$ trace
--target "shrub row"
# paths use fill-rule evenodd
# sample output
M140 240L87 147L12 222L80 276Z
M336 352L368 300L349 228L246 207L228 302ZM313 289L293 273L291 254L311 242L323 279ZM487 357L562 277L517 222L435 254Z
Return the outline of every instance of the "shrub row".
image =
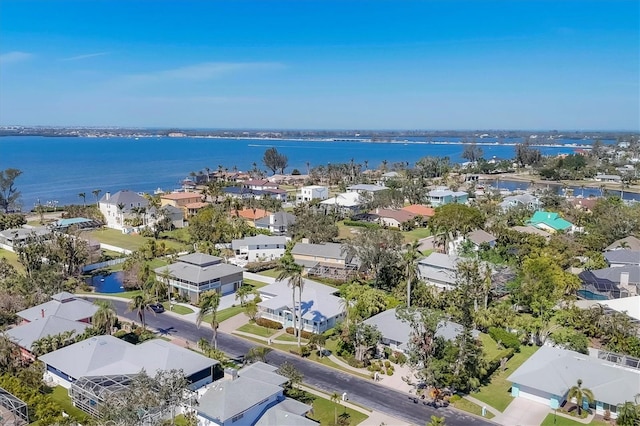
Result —
M313 333L302 330L301 333L301 337L305 339L309 339L315 334ZM293 327L287 327L286 330L287 333L293 335L295 335Z
M249 272L255 273L275 268L279 266L279 260L271 260L273 261L261 262L251 262L246 264L244 268Z
M514 349L517 353L520 348L520 342L518 336L503 329L495 327L491 327L488 331L490 336L497 342L500 342L503 346Z
M264 318L257 318L255 322L256 324L267 328L272 329L278 330L283 328L282 324L276 321L271 320Z
M357 368L362 368L364 367L364 363L363 361L359 361L352 355L348 355L343 357L346 362L351 366Z
M379 224L370 222L357 221L345 219L344 221L344 225L347 226L361 227L370 228L379 228L380 226Z
M503 350L497 355L492 359L487 362L487 374L483 377L489 377L500 367L502 358L506 358L507 361L514 355L515 351L513 348L508 348Z

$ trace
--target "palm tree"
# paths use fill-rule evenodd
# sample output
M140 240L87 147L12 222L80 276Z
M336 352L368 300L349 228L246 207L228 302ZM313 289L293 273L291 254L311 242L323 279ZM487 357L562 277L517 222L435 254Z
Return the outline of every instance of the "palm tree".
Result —
M117 319L117 315L113 308L112 303L107 300L98 300L93 303L98 306L98 310L94 314L92 318L92 325L102 333L110 335L112 329L116 323Z
M278 281L282 281L287 280L287 284L292 288L292 304L293 327L298 337L298 346L302 346L301 345L302 318L300 318L300 323L296 329L296 325L298 321L297 314L298 309L296 307L296 288L299 288L300 300L301 305L301 296L304 285L303 269L300 265L296 264L290 256L284 256L282 260L280 267L279 266L280 272L277 278Z
M151 301L145 293L137 295L129 302L128 307L128 311L132 312L136 310L136 312L144 330L146 330L145 314L147 310L155 314L155 312L151 309L150 305Z
M242 285L236 290L235 297L236 300L240 299L241 307L242 305L243 307L246 302L249 295L254 294L254 289L252 286L248 285Z
M83 207L86 206L86 193L84 192L82 192L78 194L79 197L83 199Z
M592 391L586 388L582 388L582 380L578 378L577 385L571 387L567 395L567 399L571 400L575 398L578 409L578 415L581 415L583 403L585 399L588 403L593 403L595 399Z
M411 284L415 281L416 277L416 268L415 261L419 258L420 254L418 249L420 244L417 240L405 245L405 252L403 255L403 260L405 268L405 278L407 281L407 307L410 307L411 295Z
M124 225L124 212L125 204L123 203L118 203L117 205L118 211L120 214L120 224L123 225Z
M199 327L206 315L211 315L210 323L213 331L212 344L214 349L217 350L217 330L218 326L217 317L217 312L220 302L220 294L215 290L211 290L204 293L200 296L200 309L196 321L196 325Z
M633 426L637 425L640 420L640 405L637 405L630 401L627 401L623 404L618 405L617 410L617 415L616 424L620 426Z
M340 405L340 397L338 393L336 392L335 392L331 395L330 399L332 403L333 402L337 405L334 405L334 424L336 424L338 423L337 418L337 406Z
M428 422L426 426L446 426L444 417L438 417L434 415L431 415L430 421Z
M99 196L101 192L101 190L99 189L94 189L92 192L92 193L95 197L96 201L96 206L98 206L99 202Z

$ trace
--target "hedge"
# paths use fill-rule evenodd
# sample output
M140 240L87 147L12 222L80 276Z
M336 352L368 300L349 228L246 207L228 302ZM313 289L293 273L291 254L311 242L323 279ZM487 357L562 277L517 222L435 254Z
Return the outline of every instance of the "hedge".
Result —
M261 262L252 262L248 263L243 267L249 272L255 273L279 267L280 264L278 260L271 260L273 261Z
M357 221L345 219L343 223L346 226L362 227L369 228L380 228L380 225L376 223Z
M257 325L272 329L278 330L283 328L282 324L276 321L271 320L264 318L257 318L255 322Z
M514 349L518 353L520 348L520 343L519 339L516 335L505 330L500 328L495 327L491 327L488 331L491 338L493 338L496 342L500 342L503 346Z
M305 339L309 339L315 334L313 333L302 330L301 333L301 337ZM287 327L286 330L287 333L293 335L295 335L293 327Z

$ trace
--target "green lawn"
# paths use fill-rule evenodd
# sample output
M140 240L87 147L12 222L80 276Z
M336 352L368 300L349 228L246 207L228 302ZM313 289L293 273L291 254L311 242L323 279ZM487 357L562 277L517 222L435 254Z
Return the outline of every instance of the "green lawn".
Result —
M217 316L217 321L222 322L244 311L244 306L237 305L237 306L232 307L218 311ZM203 319L204 323L210 324L211 319L211 315L206 315Z
M541 426L580 426L585 424L560 416L556 416L555 423L554 422L554 414L550 412L541 424ZM596 420L595 419L588 424L593 425L601 426L610 425L610 423L604 421Z
M19 271L24 271L24 267L23 266L18 260L18 256L16 253L3 249L0 248L0 258L4 258L7 259L8 263L18 270Z
M90 417L88 414L77 408L73 406L67 390L61 386L56 386L52 391L50 395L52 399L58 403L63 409L66 413L76 418L79 422L85 423L89 421Z
M285 333L275 338L274 341L294 342L297 342L297 337L287 333ZM305 343L307 342L307 339L302 339L301 341Z
M491 338L488 334L481 333L479 337L483 347L483 350L485 354L484 358L487 360L492 360L501 355L501 353L506 353L507 350L498 346L497 342Z
M194 310L190 308L182 306L177 304L173 306L173 309L169 309L171 308L171 306L170 302L166 301L162 303L166 310L171 310L176 313L182 315L190 314L194 312Z
M138 295L139 295L143 294L141 290L131 290L133 291L129 291L117 293L95 293L96 294L102 294L110 296L125 298L131 299ZM93 294L93 293L87 292L88 293L83 292L79 292L77 293L88 294Z
M350 425L356 425L362 422L369 417L365 414L350 408L345 407L340 404L332 402L331 400L314 395L315 400L313 402L313 414L307 416L310 418L319 422L321 426L327 426L335 424L335 417L345 412L349 414Z
M406 242L410 242L424 238L425 238L431 235L430 229L426 228L417 228L410 231L403 231L402 233Z
M259 325L247 323L236 330L240 331L253 334L258 336L265 337L269 337L276 333L278 330L271 329Z
M268 283L263 282L250 279L243 279L243 284L249 285L256 289L266 286Z
M107 244L131 250L137 250L145 244L149 240L153 239L135 234L124 234L118 230L106 228L96 230L89 231L85 234L88 238ZM164 243L167 248L180 251L181 250L190 249L189 245L172 240L165 239L166 240L158 239L156 244Z
M266 276L268 277L277 278L280 273L281 272L276 269L274 268L275 269L270 269L259 272L257 273L260 275Z
M482 416L482 407L472 402L463 398L454 403L455 408L474 414L478 416ZM491 419L495 416L487 410L485 418Z
M498 371L490 378L490 382L487 386L482 386L479 392L473 394L473 396L500 411L504 411L514 398L510 395L511 382L507 381L507 377L510 375L532 355L539 348L535 346L522 346L520 352L517 353L507 362L505 371Z

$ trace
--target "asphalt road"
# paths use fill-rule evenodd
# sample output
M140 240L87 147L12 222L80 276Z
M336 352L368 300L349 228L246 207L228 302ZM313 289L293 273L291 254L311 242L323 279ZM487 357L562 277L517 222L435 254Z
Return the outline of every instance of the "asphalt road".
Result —
M349 400L371 409L383 412L416 425L425 425L432 415L446 418L447 426L470 426L495 425L493 423L450 408L436 408L413 402L406 394L375 383L284 352L274 350L266 358L271 365L278 365L288 361L304 374L304 383L328 393L336 392L341 395L345 391ZM147 326L158 330L159 334L176 336L194 343L203 338L210 340L212 336L211 329L204 324L200 329L191 323L169 315L147 313L146 318ZM242 358L255 343L228 334L218 332L218 348L233 358ZM126 302L111 300L119 316L138 321L135 313L127 311Z

